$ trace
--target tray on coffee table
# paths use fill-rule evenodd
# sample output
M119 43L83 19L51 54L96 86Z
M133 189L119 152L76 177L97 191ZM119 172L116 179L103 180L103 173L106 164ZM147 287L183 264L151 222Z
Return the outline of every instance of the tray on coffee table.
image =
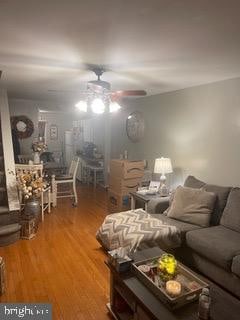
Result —
M143 283L147 286L149 290L171 309L175 309L193 301L197 300L203 288L208 287L208 284L202 280L194 273L182 264L178 262L177 267L177 276L173 279L181 283L181 293L177 296L172 296L167 293L166 288L166 282L162 281L159 276L157 272L157 260L162 256L158 256L153 258L144 260L136 263L132 263L132 270L142 283ZM151 272L145 273L138 267L143 265L147 265L151 268Z

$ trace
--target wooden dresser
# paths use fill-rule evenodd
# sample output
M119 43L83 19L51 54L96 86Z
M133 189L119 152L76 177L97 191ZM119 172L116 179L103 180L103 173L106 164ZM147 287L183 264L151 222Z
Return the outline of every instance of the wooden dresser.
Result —
M130 209L130 192L136 191L141 182L141 180L144 174L144 161L134 161L126 160L112 159L110 163L109 191L108 192L108 208L110 213L128 210Z

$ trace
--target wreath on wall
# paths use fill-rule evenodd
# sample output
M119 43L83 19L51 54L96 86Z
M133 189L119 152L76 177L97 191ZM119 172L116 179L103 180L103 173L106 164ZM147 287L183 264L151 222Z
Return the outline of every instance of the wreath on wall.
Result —
M24 116L13 116L15 117L11 117L11 123L12 129L16 132L19 139L25 139L31 137L34 131L34 125L33 123L28 117Z

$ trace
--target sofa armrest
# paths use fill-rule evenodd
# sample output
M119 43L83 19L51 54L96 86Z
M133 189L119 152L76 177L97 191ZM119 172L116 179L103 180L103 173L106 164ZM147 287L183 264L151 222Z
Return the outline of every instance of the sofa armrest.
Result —
M148 213L155 214L162 214L169 206L169 201L170 197L160 197L157 199L153 199L148 202L148 207L147 205L148 211L147 209Z

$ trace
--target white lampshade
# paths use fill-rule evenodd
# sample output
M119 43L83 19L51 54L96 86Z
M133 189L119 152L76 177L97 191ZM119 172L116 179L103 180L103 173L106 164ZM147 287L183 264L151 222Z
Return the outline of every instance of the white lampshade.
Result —
M93 112L97 114L101 114L104 113L105 109L105 106L102 100L103 99L97 98L95 98L92 102L91 107Z
M158 158L155 160L154 173L160 173L164 175L168 173L173 173L172 166L170 158L166 158L160 157L162 158Z
M79 110L85 112L87 112L87 102L83 100L81 100L74 106Z

